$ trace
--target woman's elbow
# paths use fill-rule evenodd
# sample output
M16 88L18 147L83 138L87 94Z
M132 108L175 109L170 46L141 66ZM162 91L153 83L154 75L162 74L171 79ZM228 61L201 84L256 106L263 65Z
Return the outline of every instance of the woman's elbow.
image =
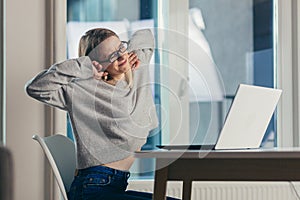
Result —
M30 85L31 81L30 81L26 83L24 87L24 90L27 95L31 96L33 92L33 89L31 87L31 83Z
M35 91L32 86L32 81L28 81L25 85L24 88L25 92L27 95L32 97L35 96Z
M34 89L34 88L31 81L30 81L26 83L24 87L25 93L29 96L35 99L38 99L40 96L40 92L38 90Z

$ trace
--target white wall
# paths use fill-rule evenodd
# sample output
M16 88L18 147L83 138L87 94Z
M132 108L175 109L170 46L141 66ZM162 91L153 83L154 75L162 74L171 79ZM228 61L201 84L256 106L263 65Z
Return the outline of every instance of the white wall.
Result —
M15 173L14 186L15 200L39 200L44 199L43 192L44 187L43 176L44 164L43 155L38 144L31 139L32 134L38 134L42 135L44 131L44 106L29 98L24 91L24 84L44 67L45 55L45 0L28 0L24 1L16 0L6 0L6 74L7 86L6 103L7 101L6 125L7 145L12 151L14 159L14 167Z

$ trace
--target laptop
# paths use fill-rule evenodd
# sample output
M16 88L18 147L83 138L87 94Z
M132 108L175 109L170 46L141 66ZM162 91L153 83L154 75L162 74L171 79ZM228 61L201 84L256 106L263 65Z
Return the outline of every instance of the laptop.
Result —
M216 143L211 145L159 145L156 147L168 150L213 150L211 149L220 150L247 149L259 148L266 130L274 112L283 90L277 89L257 86L242 84L240 84L237 90L235 97L227 115L223 126Z

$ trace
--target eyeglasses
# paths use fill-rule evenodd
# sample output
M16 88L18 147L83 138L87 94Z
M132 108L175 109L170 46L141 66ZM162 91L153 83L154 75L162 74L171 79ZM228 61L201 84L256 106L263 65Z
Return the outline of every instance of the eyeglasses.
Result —
M112 63L118 59L121 55L127 51L128 47L128 42L124 41L121 41L121 43L118 50L112 53L109 57L109 59L101 61L98 62L100 63Z

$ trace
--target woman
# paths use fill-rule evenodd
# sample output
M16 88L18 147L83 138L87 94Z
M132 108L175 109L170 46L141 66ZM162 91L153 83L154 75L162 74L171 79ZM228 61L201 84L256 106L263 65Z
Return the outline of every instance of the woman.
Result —
M81 38L79 46L79 58L67 60L63 62L55 64L32 79L26 86L27 94L40 101L67 111L70 117L76 146L77 160L75 178L68 193L69 199L93 199L134 200L153 199L151 194L132 191L126 191L127 182L130 175L129 170L134 161L133 152L140 149L145 142L150 130L155 129L158 125L156 113L151 90L151 85L148 66L153 53L154 41L151 30L141 30L136 32L128 43L120 41L119 37L111 30L98 28L89 31Z

